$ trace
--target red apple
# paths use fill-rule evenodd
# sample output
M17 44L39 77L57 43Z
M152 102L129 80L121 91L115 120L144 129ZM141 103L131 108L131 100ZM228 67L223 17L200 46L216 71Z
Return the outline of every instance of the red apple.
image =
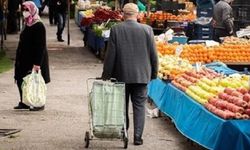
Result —
M216 98L213 97L209 98L208 102L211 104L215 105L215 103L219 100Z
M230 94L233 96L239 97L243 95L241 93L237 91L234 91Z
M243 97L243 100L247 102L249 102L250 100L250 94L246 93Z
M243 94L243 95L247 93L249 91L245 88L238 88L237 91Z
M233 102L234 100L234 96L232 96L230 95L227 100L229 102Z
M245 113L249 115L250 115L250 109L245 109Z
M226 93L230 95L231 95L231 93L235 90L231 88L225 88L224 91Z
M219 93L218 96L220 99L227 100L226 98L228 98L226 93Z

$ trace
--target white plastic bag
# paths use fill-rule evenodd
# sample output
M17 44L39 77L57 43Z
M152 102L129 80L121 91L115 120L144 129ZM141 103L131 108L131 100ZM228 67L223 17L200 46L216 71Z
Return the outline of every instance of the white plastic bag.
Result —
M24 103L29 106L34 107L41 107L45 105L46 99L46 94L47 90L45 82L41 74L41 71L38 71L38 73L34 71L32 71L32 73L28 75L23 78L22 89L22 95L23 103Z

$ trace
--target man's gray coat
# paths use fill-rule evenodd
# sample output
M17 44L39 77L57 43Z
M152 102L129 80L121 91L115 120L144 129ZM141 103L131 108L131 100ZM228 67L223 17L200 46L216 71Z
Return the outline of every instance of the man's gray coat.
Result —
M131 20L127 20L111 28L111 29L106 56L104 62L103 72L102 76L104 79L115 78L119 81L127 84L132 83L148 83L151 79L155 79L157 77L158 65L158 59L155 44L153 31L151 27L147 25L141 24L135 21Z

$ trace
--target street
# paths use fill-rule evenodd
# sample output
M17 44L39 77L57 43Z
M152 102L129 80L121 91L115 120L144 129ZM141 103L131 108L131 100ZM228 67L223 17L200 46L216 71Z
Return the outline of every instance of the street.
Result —
M13 107L19 102L19 94L13 78L13 69L0 75L0 129L22 129L18 133L0 138L0 150L77 150L84 149L84 133L90 129L89 121L88 108L87 89L86 80L91 77L97 77L101 75L102 69L102 63L99 59L95 57L93 53L84 46L82 41L83 35L79 29L75 24L73 19L70 23L71 45L69 46L65 43L58 43L56 39L56 26L50 26L48 22L48 18L43 18L47 31L47 39L49 54L51 81L47 86L48 90L46 106L44 111L32 112L28 110L14 110ZM171 121L165 117L155 118L146 117L146 122L143 139L145 143L141 146L133 146L133 139L132 109L130 109L131 122L129 132L129 139L128 150L136 150L199 150L204 148L189 141L179 132L176 129ZM108 150L123 149L123 142L119 140L111 141L95 140L90 142L90 149L106 149ZM7 55L14 59L15 49L17 45L18 35L9 35L5 44ZM66 41L67 33L65 28L64 35Z

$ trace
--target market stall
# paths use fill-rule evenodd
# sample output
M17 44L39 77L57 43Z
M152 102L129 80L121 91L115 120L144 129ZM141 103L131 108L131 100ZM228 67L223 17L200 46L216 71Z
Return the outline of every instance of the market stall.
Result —
M179 131L185 136L208 149L229 150L244 150L249 149L250 145L250 129L249 131L250 121L248 120L225 120L217 116L210 112L206 109L200 104L195 101L190 97L170 83L167 83L159 79L157 79L152 81L149 85L149 97L151 97L158 108L164 113L171 118Z
M249 40L229 37L224 39L224 44L216 44L212 46L208 44L201 44L181 45L177 43L173 44L157 42L157 48L159 52L159 63L160 63L158 76L159 78L150 82L148 95L160 110L172 119L178 130L185 136L206 148L211 149L225 149L229 150L234 149L241 150L250 148L250 133L248 127L250 124L250 105L249 82L250 78L246 69L244 73L230 69L227 65L221 62L229 63L232 62L238 63L249 62L248 53L250 52L248 44Z

